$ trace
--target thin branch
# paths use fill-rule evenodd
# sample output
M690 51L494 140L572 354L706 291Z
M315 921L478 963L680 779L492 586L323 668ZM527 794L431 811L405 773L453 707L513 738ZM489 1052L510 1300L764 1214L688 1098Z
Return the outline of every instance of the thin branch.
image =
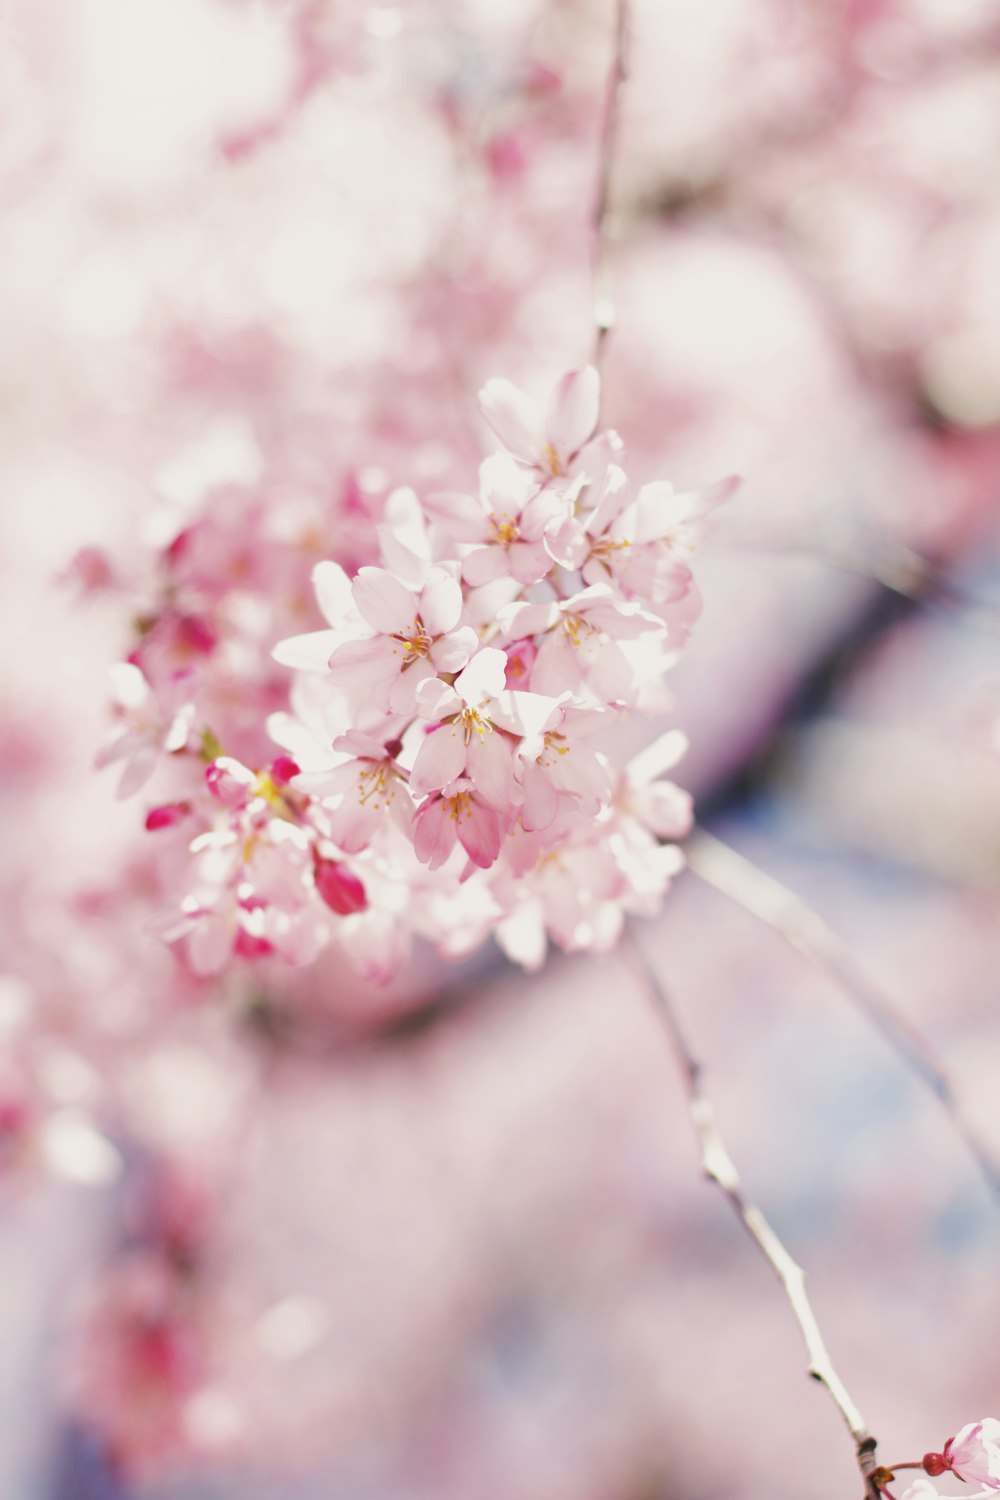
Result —
M875 1455L876 1441L869 1432L865 1420L834 1366L806 1290L804 1269L793 1258L761 1210L748 1197L715 1118L714 1108L703 1084L704 1068L691 1049L671 996L652 969L633 933L626 932L622 944L650 1001L665 1030L684 1079L690 1115L701 1152L701 1168L705 1177L720 1188L742 1225L770 1265L778 1279L803 1338L807 1354L809 1376L825 1388L837 1408L851 1436L866 1500L876 1500L880 1493Z
M594 270L594 311L595 337L593 359L596 368L600 371L606 340L615 323L615 307L612 293L609 260L610 214L613 165L619 125L621 91L627 76L626 60L629 37L629 0L617 0L613 44L613 58L607 84L600 140L597 188L592 218Z
M929 1043L858 965L846 943L800 898L731 847L701 829L685 845L689 869L781 935L795 949L839 984L902 1060L935 1096L981 1173L993 1196L1000 1202L1000 1164L992 1147L983 1140L966 1116L949 1076L937 1059Z
M1000 606L994 601L978 596L952 577L942 565L886 535L845 535L837 539L799 540L793 537L741 535L731 532L726 540L743 555L752 550L773 557L792 557L815 561L877 583L883 588L917 605L931 607L951 615L960 614L971 629L994 636L1000 634Z

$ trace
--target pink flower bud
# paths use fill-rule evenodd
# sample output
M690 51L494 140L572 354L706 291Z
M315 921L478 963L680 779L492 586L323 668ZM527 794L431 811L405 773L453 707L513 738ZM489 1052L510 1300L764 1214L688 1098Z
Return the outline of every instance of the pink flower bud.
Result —
M368 905L367 894L361 880L341 863L318 856L315 860L315 879L316 887L322 899L336 913L345 916L365 910Z
M288 785L291 780L300 773L300 768L294 759L288 756L279 756L272 763L270 767L270 774L275 785L282 787Z
M269 956L274 952L273 946L266 938L255 935L241 925L237 930L234 946L235 953L241 957L250 960L254 960Z
M146 831L156 831L176 825L189 815L191 811L191 804L186 801L176 801L151 808L147 814L145 824Z

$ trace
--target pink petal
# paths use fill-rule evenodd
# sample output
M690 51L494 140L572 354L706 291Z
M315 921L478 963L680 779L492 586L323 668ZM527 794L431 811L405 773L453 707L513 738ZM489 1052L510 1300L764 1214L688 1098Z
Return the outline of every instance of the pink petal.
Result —
M555 786L561 790L579 797L589 805L595 804L599 805L610 800L611 786L608 769L590 747L570 744L565 753L557 756L549 768L549 774Z
M526 831L543 830L551 825L558 809L558 795L545 772L535 761L525 767L522 779L523 803L521 810L521 822Z
M463 703L453 687L436 677L427 679L420 684L415 698L417 710L422 717L436 721L461 711Z
M281 664L296 670L320 672L325 672L333 651L344 642L344 633L340 629L312 632L284 639L273 648L272 657Z
M548 574L552 567L552 560L543 542L515 542L510 546L507 556L507 566L512 577L519 583L527 585L537 582Z
M466 751L465 763L467 775L484 801L502 811L508 811L513 805L516 794L513 766L512 750L501 734L488 732L481 735L474 732Z
M341 802L329 816L329 833L332 840L344 853L358 854L369 846L381 826L383 807L372 800L362 802L357 787L353 787L346 791Z
M465 557L462 564L463 579L472 587L478 587L500 577L508 571L508 552L503 546L493 544L477 548Z
M383 635L362 640L347 642L336 649L330 658L329 671L331 678L345 691L368 689L383 698L388 688L400 671L403 658L402 649Z
M353 600L351 583L344 569L337 563L330 561L322 561L313 569L312 581L319 608L330 625L338 629L353 610Z
M463 626L434 642L429 653L430 660L438 671L447 672L456 672L461 670L468 662L479 645L479 636L472 626Z
M410 786L415 795L422 796L448 786L462 774L466 761L466 748L464 734L456 724L447 724L429 733L424 739L417 753L410 777Z
M428 495L425 505L430 516L456 541L480 541L490 533L484 506L476 497L461 493L445 492Z
M505 689L507 657L504 652L495 647L484 647L476 654L455 681L455 689L467 704L477 706L485 700L495 698Z
M536 477L527 475L516 465L507 452L489 455L480 465L480 493L484 510L489 513L503 514L513 518L520 514L536 486Z
M463 600L461 587L457 580L446 572L434 570L421 592L419 604L419 613L426 630L430 636L446 635L457 626L461 615Z
M479 393L480 408L486 420L509 452L525 463L534 463L540 455L545 442L536 405L508 380L499 378L490 379Z
M596 369L589 365L579 370L569 373L558 384L551 398L549 419L547 423L548 438L561 458L568 459L584 445L594 432L598 422L600 393L600 380Z
M553 602L545 604L526 604L515 603L501 607L497 615L497 620L505 637L512 640L544 633L552 628L560 618L559 604Z
M126 799L141 789L150 779L156 767L159 752L152 746L146 746L135 753L126 763L117 787L116 796L120 799Z
M434 668L427 659L421 658L413 662L402 671L390 685L387 697L388 708L392 713L406 717L412 716L415 707L417 694L423 682L434 678Z
M544 545L552 561L572 571L579 569L582 565L589 549L589 541L583 525L578 518L571 516L547 529L544 538Z
M606 532L622 511L628 501L629 493L627 477L622 469L616 465L611 465L608 469L594 510L587 522L587 531L595 537Z
M418 860L427 865L432 872L444 864L454 848L456 839L456 821L452 814L451 804L438 797L429 797L418 809L413 818L414 851Z
M372 567L360 568L353 584L353 596L355 605L372 629L383 634L402 633L414 622L417 612L416 597L386 570Z
M503 825L498 813L472 799L456 820L456 828L458 839L474 864L482 868L489 868L499 855L503 837Z

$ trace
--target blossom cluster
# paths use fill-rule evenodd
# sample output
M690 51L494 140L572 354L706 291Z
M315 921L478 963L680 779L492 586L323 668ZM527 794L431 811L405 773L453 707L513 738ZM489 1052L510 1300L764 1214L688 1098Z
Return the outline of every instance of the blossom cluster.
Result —
M652 912L682 860L675 842L690 828L690 799L665 776L685 748L674 730L623 764L609 750L622 720L666 707L663 682L700 607L689 560L732 481L698 492L677 492L667 482L630 483L621 438L599 427L599 374L590 366L566 375L542 406L504 379L489 380L481 394L481 408L501 447L481 463L475 492L394 490L371 507L370 558L351 575L339 561L323 560L312 571L315 594L327 628L285 637L273 649L276 663L296 671L288 708L256 702L273 744L268 756L251 765L221 738L196 673L185 663L151 672L148 642L116 671L121 727L99 760L122 762L121 795L141 790L160 761L169 762L176 781L171 797L148 808L146 827L173 852L185 894L160 927L198 973L218 972L232 956L308 963L332 940L369 979L391 978L418 934L453 956L471 950L492 930L508 956L530 968L542 963L549 938L565 949L605 949L615 942L627 912ZM212 548L202 547L203 591L212 592ZM183 534L167 550L182 555L194 544ZM233 541L213 543L229 567Z

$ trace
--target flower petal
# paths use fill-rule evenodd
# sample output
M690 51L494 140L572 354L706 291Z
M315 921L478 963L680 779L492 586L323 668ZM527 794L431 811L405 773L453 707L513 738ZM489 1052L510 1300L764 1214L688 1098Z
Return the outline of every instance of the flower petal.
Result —
M461 586L453 576L445 571L435 569L431 574L421 593L419 603L419 614L426 630L430 636L439 636L451 632L458 624L461 615L463 600Z
M405 631L414 621L417 613L417 598L386 570L372 567L362 567L353 582L353 597L355 605L372 629L384 635Z
M535 463L541 454L545 441L538 408L528 397L508 380L494 377L486 383L479 393L480 407L483 415L506 449L517 458L526 463Z
M504 652L494 647L483 647L472 659L456 679L454 688L468 705L477 706L485 700L496 698L505 688L507 658Z
M563 462L579 451L595 431L598 421L600 397L600 380L596 368L588 365L563 377L555 389L550 402L550 413L547 425L547 437Z
M466 748L464 734L459 726L454 723L443 725L427 734L418 750L410 776L410 787L415 794L422 796L448 786L462 774L466 761Z

